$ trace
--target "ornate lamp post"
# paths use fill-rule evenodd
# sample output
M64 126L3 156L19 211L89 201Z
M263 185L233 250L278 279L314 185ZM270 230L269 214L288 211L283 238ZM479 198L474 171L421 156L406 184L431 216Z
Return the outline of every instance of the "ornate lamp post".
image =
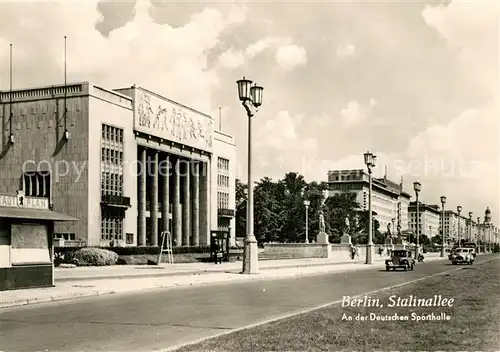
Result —
M478 250L480 253L480 249L479 242L482 241L481 228L481 218L479 217L477 217L477 230L476 245L478 249Z
M308 209L310 205L310 201L308 200L304 200L305 212L305 243L309 243L308 234Z
M416 197L416 243L415 254L415 258L418 258L419 252L419 235L420 231L419 226L420 226L419 209L419 193L421 190L421 184L417 181L415 181L413 185Z
M441 255L439 256L444 257L445 257L445 212L445 208L446 198L445 196L441 196L440 200L441 200L442 207L441 232L442 242Z
M471 242L472 240L472 220L473 212L470 212L468 213L469 217L469 235L468 237Z
M364 161L366 166L368 170L369 184L369 194L368 209L369 213L368 226L368 241L366 249L366 264L372 264L372 260L373 254L372 252L373 248L373 236L372 203L372 168L374 168L376 164L376 156L369 152L364 154Z
M242 274L256 274L259 272L258 263L258 250L257 241L254 234L253 184L252 167L252 150L251 146L252 126L252 118L255 114L262 103L263 88L256 85L252 85L252 81L244 78L237 81L238 92L239 98L247 113L248 121L248 181L247 218L247 232L245 240L243 259L243 265Z
M458 205L460 206L457 206L458 220L458 226L457 224L458 230L458 245L460 248L461 244L461 215L460 215L462 210L462 206Z

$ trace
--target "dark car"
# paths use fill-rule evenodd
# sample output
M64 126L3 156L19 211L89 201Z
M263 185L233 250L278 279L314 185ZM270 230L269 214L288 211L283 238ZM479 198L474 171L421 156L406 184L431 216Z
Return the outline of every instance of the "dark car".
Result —
M389 271L390 269L395 270L398 268L404 269L405 271L410 270L414 270L415 263L415 259L414 259L410 250L393 250L391 253L391 259L387 259L385 262L386 267L386 271Z

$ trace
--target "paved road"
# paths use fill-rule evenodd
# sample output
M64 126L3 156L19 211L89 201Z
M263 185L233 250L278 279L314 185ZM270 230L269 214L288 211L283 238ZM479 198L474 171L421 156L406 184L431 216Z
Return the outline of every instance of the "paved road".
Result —
M0 349L10 351L147 351L165 348L224 331L341 299L343 295L354 295L457 268L446 261L418 264L414 272L384 272L380 268L278 280L230 283L138 293L107 296L3 310L0 319ZM474 265L489 259L493 256L480 256Z

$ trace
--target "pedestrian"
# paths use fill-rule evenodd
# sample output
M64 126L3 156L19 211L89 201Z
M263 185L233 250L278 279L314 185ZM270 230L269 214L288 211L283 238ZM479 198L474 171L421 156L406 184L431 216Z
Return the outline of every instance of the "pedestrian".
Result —
M351 259L354 260L355 256L355 248L352 244L350 248L351 255Z
M383 248L381 247L379 247L378 252L379 252L379 256L382 257L383 252Z
M218 264L219 262L219 253L221 253L221 249L220 246L218 242L216 242L214 249L214 258L215 264Z
M216 262L219 262L217 263L222 264L223 254L223 247L219 244L217 245L216 258Z

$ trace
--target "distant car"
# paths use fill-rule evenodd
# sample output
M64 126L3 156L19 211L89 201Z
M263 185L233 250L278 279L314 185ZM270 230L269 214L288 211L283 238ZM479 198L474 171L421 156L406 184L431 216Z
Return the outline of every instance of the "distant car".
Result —
M414 259L410 250L393 250L391 253L391 259L387 259L385 262L386 267L386 271L393 270L400 268L404 269L405 271L410 270L414 270L415 263L415 259Z
M472 265L475 259L473 251L473 249L469 248L457 248L452 251L452 252L449 257L449 259L452 263L454 265L461 264L465 264Z

